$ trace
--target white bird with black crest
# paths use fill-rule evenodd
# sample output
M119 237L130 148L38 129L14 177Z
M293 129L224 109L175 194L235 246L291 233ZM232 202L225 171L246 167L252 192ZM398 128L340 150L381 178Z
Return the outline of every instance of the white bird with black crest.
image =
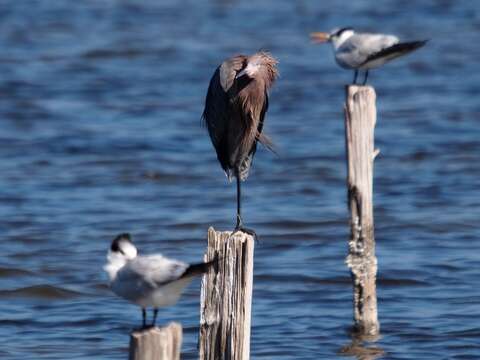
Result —
M170 259L160 254L156 254L140 256L128 233L124 233L119 235L113 240L107 257L108 261L104 268L109 277L111 290L120 297L140 306L142 310L143 327L146 328L146 308L153 307L153 320L150 326L155 326L157 316L159 308L175 304L179 299L184 288L192 281L193 277L206 273L215 261L190 265L181 261Z
M363 85L365 85L368 77L368 73L370 69L377 68L398 57L403 56L425 45L428 40L424 40L405 42L400 42L399 38L393 35L370 33L357 33L349 27L339 29L335 29L329 33L323 32L315 32L311 34L312 40L316 43L321 43L330 42L333 46L336 62L343 68L354 70L354 77L353 84L356 84L358 73L362 69L365 73Z

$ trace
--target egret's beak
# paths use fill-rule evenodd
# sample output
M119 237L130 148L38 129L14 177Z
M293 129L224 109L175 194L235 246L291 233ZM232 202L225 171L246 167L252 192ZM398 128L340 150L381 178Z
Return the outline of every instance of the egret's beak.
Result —
M314 32L310 34L312 41L313 42L318 44L319 43L324 43L329 41L330 39L330 34L325 32Z
M237 74L235 77L237 79L241 77L246 74L246 68L244 69L238 73Z
M237 79L245 75L246 75L249 77L253 77L258 70L258 64L253 63L249 62L246 67L237 74L235 78Z

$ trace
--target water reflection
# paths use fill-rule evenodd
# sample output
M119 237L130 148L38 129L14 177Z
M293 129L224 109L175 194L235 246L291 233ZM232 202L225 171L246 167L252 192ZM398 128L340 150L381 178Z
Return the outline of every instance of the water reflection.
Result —
M349 356L353 356L359 360L372 360L380 358L387 354L382 348L377 346L373 346L372 344L378 341L381 337L380 335L362 335L352 330L351 333L351 342L344 346L339 350L339 355Z

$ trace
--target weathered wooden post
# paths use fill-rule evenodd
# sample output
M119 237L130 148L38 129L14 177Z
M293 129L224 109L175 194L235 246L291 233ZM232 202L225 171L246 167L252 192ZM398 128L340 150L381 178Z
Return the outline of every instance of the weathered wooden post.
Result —
M377 267L377 260L375 254L375 247L373 209L373 164L378 151L374 149L374 130L376 122L376 95L373 87L351 85L346 87L345 124L345 133L348 173L347 177L348 199L351 217L351 234L349 244L349 252L346 262L351 271L354 291L353 305L354 309L354 318L356 330L360 333L371 335L378 334L379 330L377 311L376 281Z
M218 256L218 266L204 275L202 280L201 299L200 329L199 342L200 360L248 360L250 356L250 335L253 271L254 240L252 236L239 232L232 236L230 232L218 232L209 227L208 234L208 246L205 260L209 261Z
M148 329L135 331L130 335L130 341L129 360L180 360L181 347L182 341L182 328L180 324L173 322L164 327L160 328L154 327Z

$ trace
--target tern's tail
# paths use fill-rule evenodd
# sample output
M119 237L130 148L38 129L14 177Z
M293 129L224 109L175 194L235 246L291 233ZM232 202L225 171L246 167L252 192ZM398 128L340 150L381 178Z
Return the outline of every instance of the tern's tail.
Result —
M208 271L211 266L215 265L218 261L218 257L216 257L216 258L208 262L196 264L189 265L189 266L182 275L182 278L186 277L190 277L200 275Z

